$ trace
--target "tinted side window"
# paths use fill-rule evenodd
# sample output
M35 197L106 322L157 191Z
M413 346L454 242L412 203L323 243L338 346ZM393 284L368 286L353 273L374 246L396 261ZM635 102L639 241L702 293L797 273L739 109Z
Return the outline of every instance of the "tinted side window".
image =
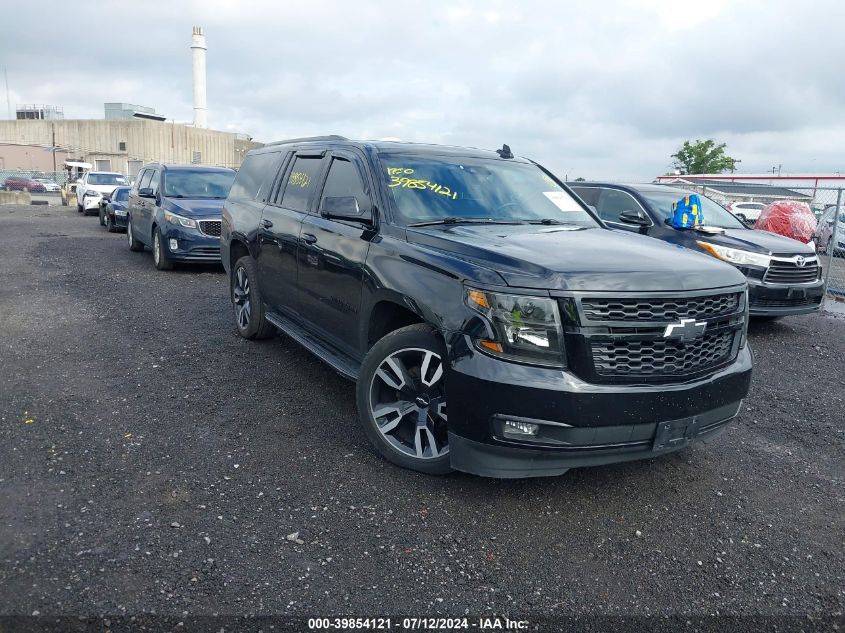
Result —
M609 222L614 222L618 223L620 214L624 211L637 211L643 209L633 196L626 192L613 189L601 189L601 193L596 208L602 220Z
M592 206L593 208L597 208L599 195L601 191L600 189L591 187L572 187L573 191L588 205Z
M150 181L152 176L153 170L149 169L145 169L139 177L138 184L138 189L144 188L148 188L150 185Z
M360 208L364 209L367 205L367 199L358 170L351 161L341 158L335 158L332 162L322 194L322 198L331 197L355 197Z
M251 200L257 198L262 186L269 187L273 176L275 171L274 167L277 163L279 152L267 152L265 153L248 155L244 160L238 171L228 197L232 200Z
M153 189L154 194L158 193L159 184L160 178L160 172L157 168L152 171L152 176L150 182L149 187Z
M308 210L308 204L312 193L317 183L322 161L321 157L303 157L297 156L287 177L284 192L281 203L282 207L304 212Z

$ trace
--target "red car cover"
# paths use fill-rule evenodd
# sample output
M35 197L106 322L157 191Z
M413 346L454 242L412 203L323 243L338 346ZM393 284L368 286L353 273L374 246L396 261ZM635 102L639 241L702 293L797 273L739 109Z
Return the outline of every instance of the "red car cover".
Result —
M788 237L808 244L813 238L818 223L808 204L802 202L787 200L771 202L762 210L754 225L754 229L763 230Z

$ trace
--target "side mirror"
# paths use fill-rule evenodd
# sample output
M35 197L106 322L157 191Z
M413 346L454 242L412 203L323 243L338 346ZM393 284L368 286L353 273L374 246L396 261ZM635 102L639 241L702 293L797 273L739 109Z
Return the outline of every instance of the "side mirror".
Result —
M355 196L339 196L337 197L329 197L323 198L320 210L321 214L327 218L332 219L356 221L371 224L372 217L369 209L361 209Z
M155 198L155 194L152 188L149 187L139 188L138 193L139 197L146 198Z
M646 227L651 226L651 221L642 210L624 210L619 216L620 222L641 227Z

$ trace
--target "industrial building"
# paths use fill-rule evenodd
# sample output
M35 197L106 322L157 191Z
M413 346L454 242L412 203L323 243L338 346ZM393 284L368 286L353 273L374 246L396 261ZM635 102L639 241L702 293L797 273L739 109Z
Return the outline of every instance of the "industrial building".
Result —
M135 118L131 119L94 120L90 119L26 120L0 121L0 170L60 171L66 159L91 163L98 170L117 171L134 177L144 163L154 161L216 165L235 167L239 166L246 152L258 145L248 135L198 128L190 125Z
M104 119L66 119L63 109L57 106L37 105L18 106L16 120L0 121L0 172L24 171L31 172L61 172L67 160L89 163L97 170L121 172L131 177L136 175L144 163L155 161L236 167L240 165L246 152L259 145L249 135L207 129L206 74L206 40L202 27L194 27L190 46L193 69L194 122L190 124L168 121L152 107L126 103L104 103Z

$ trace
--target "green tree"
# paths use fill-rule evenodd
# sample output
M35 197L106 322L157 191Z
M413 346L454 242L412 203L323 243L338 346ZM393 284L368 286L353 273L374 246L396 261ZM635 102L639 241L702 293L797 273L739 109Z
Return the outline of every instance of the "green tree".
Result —
M726 143L717 144L713 139L702 140L696 140L695 142L685 141L680 149L670 157L674 159L674 166L686 174L715 174L727 171L733 172L740 161L728 156L725 151Z

